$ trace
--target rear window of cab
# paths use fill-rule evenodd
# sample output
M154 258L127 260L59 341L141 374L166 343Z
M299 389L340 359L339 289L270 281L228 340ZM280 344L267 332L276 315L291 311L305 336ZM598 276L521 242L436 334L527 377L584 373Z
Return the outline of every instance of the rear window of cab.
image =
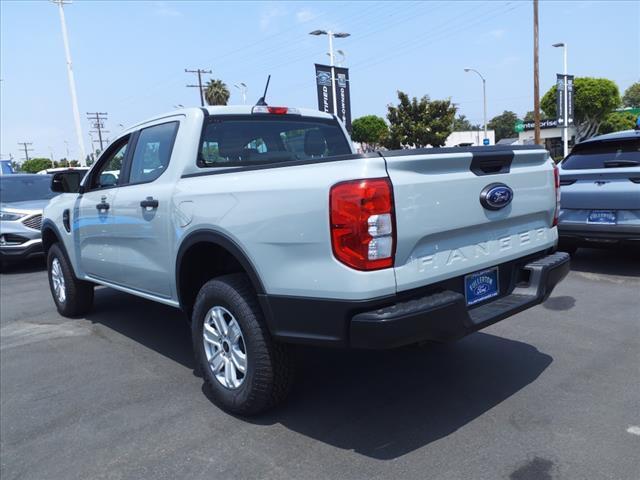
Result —
M605 168L619 168L640 166L640 140L635 139L622 140L587 143L582 145L577 145L571 153L562 163L562 169L567 170L600 169Z
M214 116L207 119L202 136L198 161L198 167L217 167L248 166L274 163L320 159L332 156L352 154L351 149L343 130L335 120L291 115L236 115Z

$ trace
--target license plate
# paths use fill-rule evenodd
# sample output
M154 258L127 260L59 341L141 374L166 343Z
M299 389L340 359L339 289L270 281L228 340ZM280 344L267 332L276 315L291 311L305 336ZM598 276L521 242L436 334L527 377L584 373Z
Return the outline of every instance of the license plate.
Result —
M498 267L488 269L470 274L465 276L465 296L467 305L473 305L490 298L497 296L499 292L498 279Z
M592 210L589 214L587 221L587 223L600 224L616 224L617 220L617 212L609 210Z

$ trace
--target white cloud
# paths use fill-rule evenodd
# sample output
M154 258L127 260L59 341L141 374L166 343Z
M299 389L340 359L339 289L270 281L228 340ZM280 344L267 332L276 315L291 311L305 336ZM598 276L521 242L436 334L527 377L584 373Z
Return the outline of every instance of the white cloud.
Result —
M264 31L268 30L269 28L277 18L284 16L286 13L284 9L279 6L270 6L269 8L263 11L260 17L259 25L261 30Z
M299 10L296 14L296 19L298 23L304 23L309 21L316 17L317 15L313 13L310 9L302 9L304 10Z
M164 1L159 1L154 3L155 7L154 12L155 15L165 17L179 17L183 14L178 10L170 6Z
M489 35L496 39L500 39L503 38L506 32L502 29L494 29L489 32Z

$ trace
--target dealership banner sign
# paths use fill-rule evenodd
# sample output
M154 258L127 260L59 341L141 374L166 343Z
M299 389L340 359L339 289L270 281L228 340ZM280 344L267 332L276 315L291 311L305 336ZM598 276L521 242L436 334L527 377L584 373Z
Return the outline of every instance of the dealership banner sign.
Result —
M343 122L350 132L351 124L350 89L349 74L348 69L343 67L333 67L325 65L315 64L318 105L319 110L328 113L337 115Z
M318 104L319 110L333 115L334 111L332 71L330 66L315 64Z
M335 84L336 86L335 90L337 110L337 115L344 123L348 131L351 131L351 121L350 98L350 91L348 69L341 67L334 67L335 77Z
M574 123L574 75L566 75L566 92L565 89L565 75L561 74L557 74L557 118L559 125L564 125L565 107L565 94L567 97L567 122L569 125Z

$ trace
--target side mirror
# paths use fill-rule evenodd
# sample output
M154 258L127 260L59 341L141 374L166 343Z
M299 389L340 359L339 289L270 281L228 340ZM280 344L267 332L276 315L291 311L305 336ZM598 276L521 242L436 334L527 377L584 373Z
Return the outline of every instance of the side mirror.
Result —
M69 172L58 172L53 175L51 183L51 189L53 192L64 193L79 193L81 188L80 183L85 173L71 171Z

